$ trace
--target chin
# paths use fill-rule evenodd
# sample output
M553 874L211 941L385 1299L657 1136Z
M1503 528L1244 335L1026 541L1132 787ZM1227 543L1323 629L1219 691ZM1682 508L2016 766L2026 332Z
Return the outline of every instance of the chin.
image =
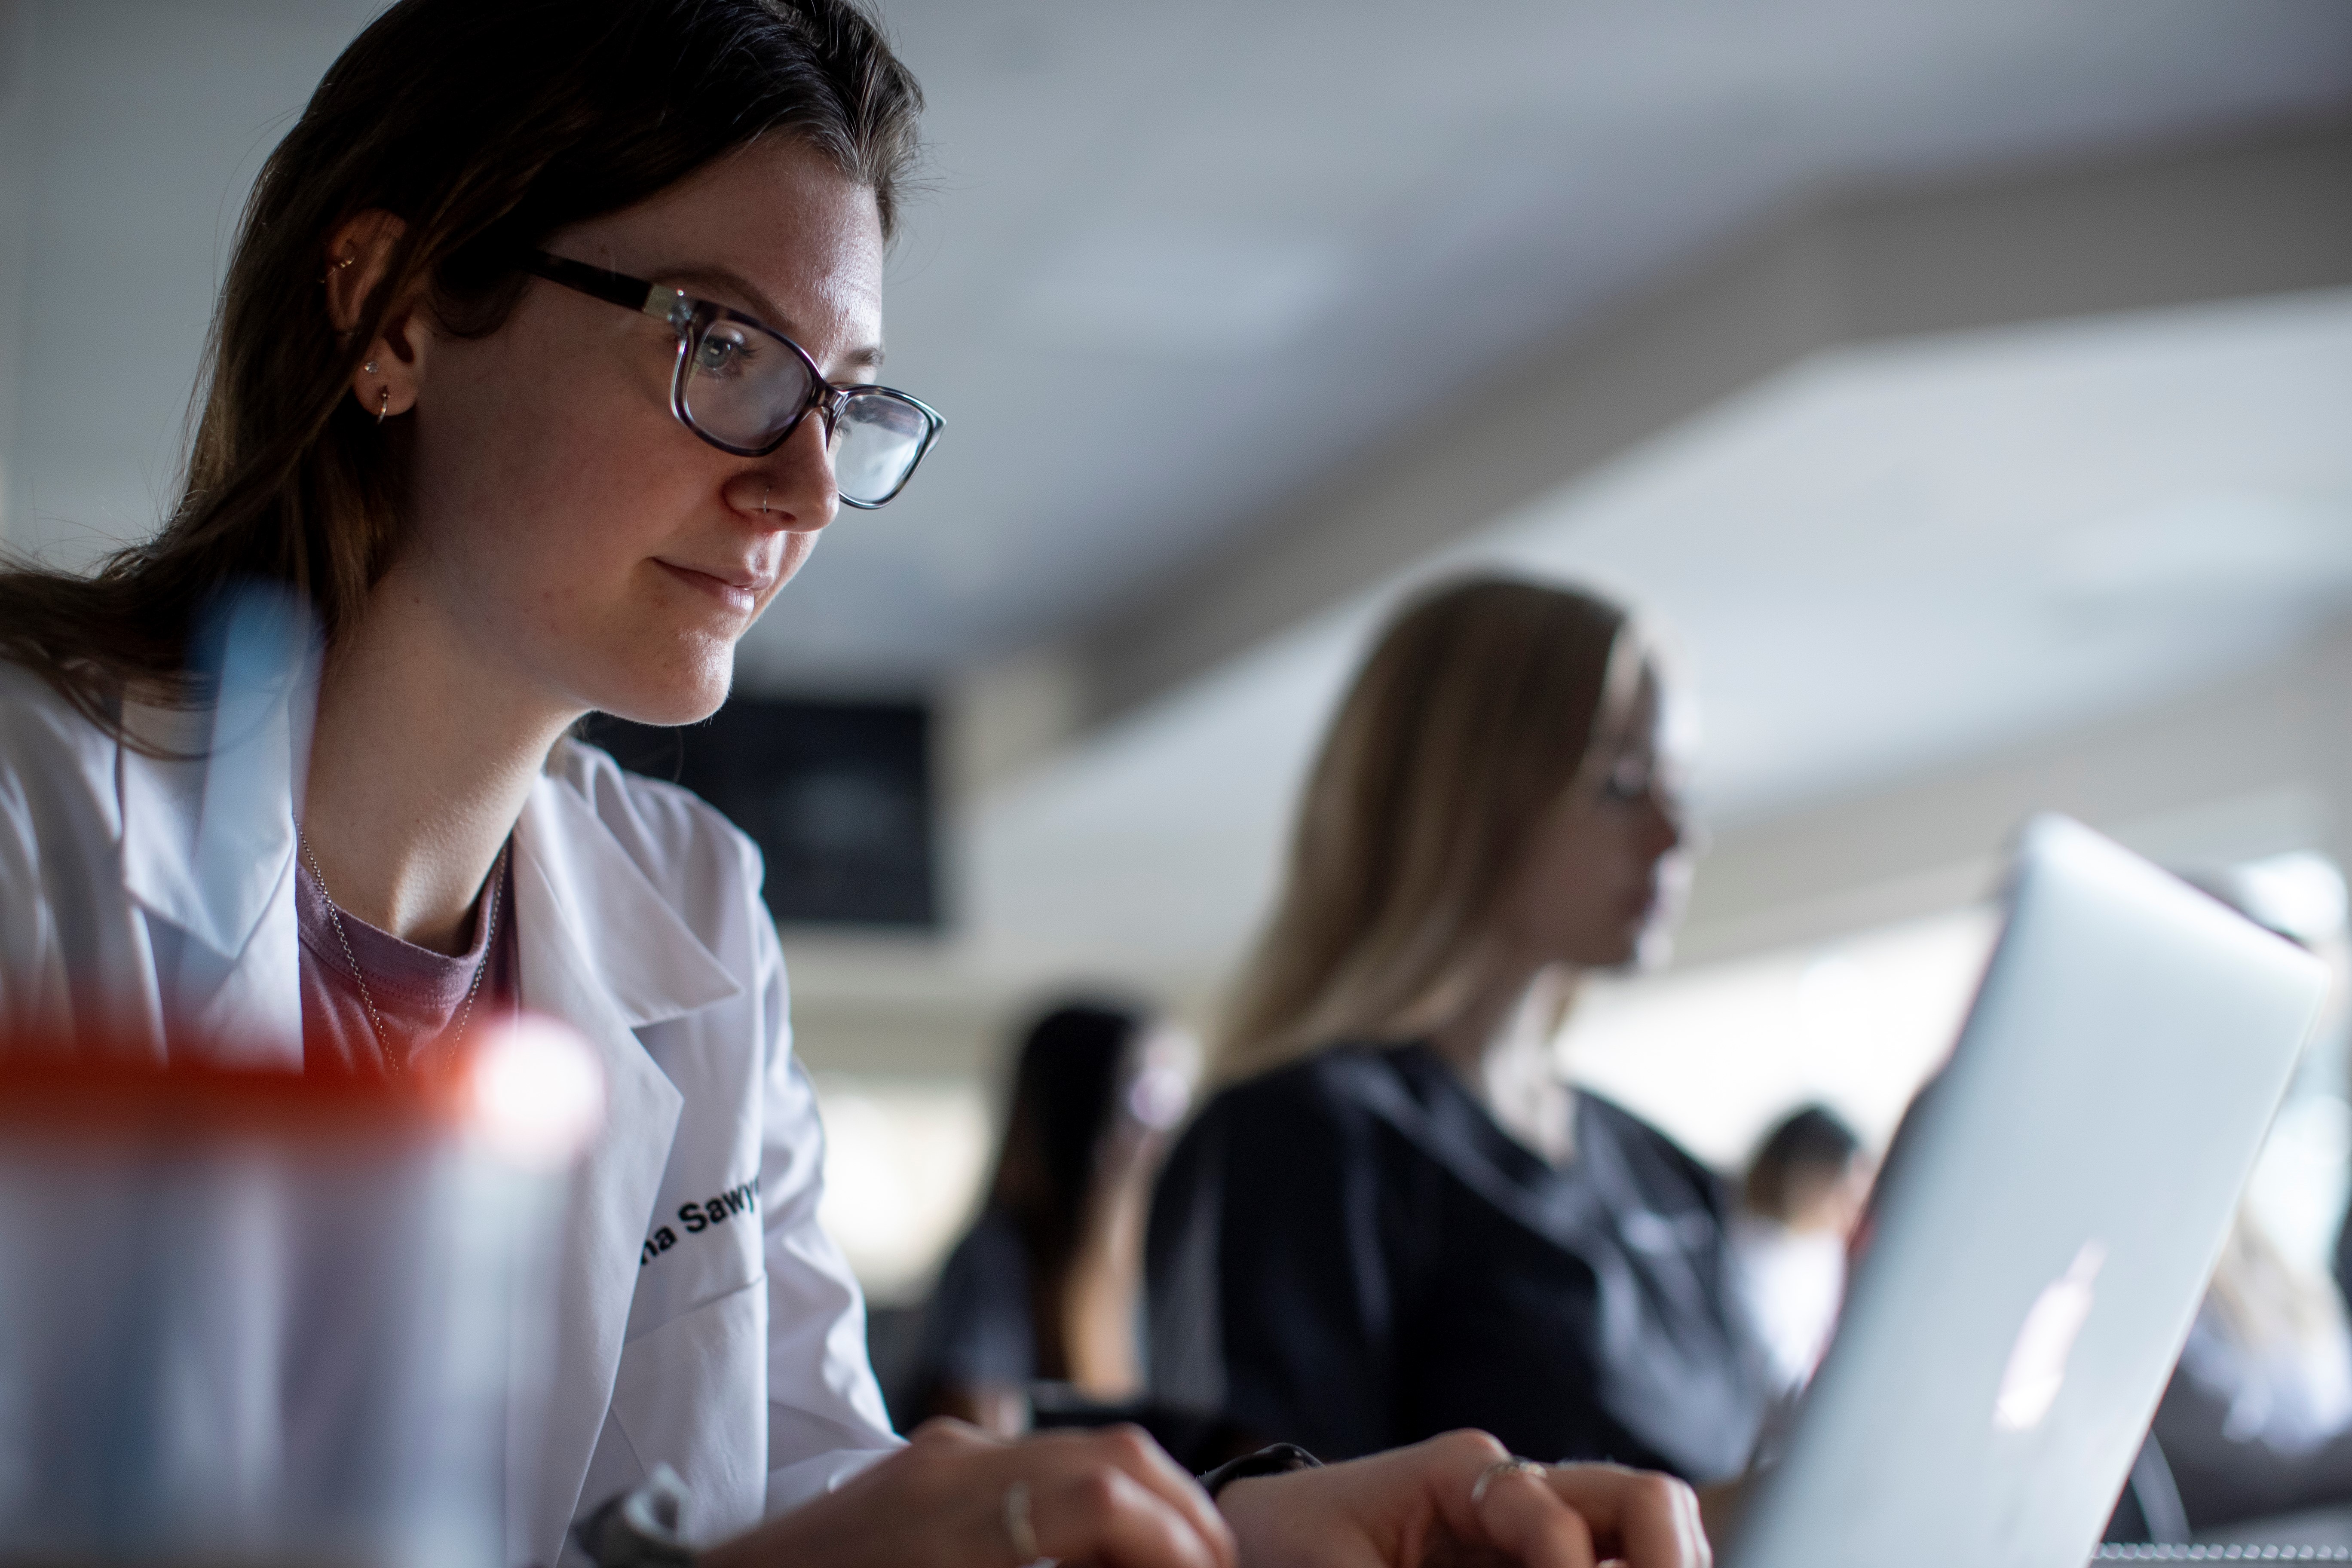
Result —
M730 693L733 668L731 644L722 658L692 660L688 668L660 672L667 679L646 679L651 666L641 666L629 672L636 678L610 681L589 700L595 710L636 723L667 728L696 723L714 714Z

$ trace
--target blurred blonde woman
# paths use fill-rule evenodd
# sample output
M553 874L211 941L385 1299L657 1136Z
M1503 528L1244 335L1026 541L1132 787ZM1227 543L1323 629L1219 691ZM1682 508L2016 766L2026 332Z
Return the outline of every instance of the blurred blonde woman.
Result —
M1155 1391L1327 1455L1366 1453L1458 1426L1484 1426L1524 1456L1614 1459L1711 1483L1741 1471L1769 1396L1762 1354L1733 1293L1725 1193L1712 1173L1633 1114L1560 1080L1549 1048L1580 972L1628 964L1660 926L1684 834L1660 741L1661 684L1655 659L1623 609L1587 592L1482 577L1430 593L1390 625L1347 697L1311 774L1278 907L1243 979L1213 1070L1226 1084L1178 1145L1156 1196L1149 1246Z

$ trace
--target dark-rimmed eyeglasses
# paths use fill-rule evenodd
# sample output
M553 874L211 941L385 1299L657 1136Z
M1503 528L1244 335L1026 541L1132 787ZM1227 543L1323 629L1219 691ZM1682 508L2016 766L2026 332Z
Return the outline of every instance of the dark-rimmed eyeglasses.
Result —
M757 319L671 288L534 250L524 269L549 281L662 321L677 334L677 352L670 395L671 412L685 427L711 446L738 456L762 457L781 447L812 411L824 419L839 499L848 506L870 510L898 495L943 427L943 417L920 401L892 388L868 384L832 385L801 345Z

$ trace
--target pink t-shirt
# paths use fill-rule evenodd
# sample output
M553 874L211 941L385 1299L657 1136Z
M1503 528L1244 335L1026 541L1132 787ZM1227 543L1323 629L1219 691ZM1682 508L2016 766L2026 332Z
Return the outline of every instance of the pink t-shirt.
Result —
M342 911L340 916L351 959L339 940L325 896L305 863L297 866L296 889L306 1071L356 1071L387 1076L420 1064L420 1056L457 1024L478 966L488 957L466 1028L468 1038L490 1018L510 1014L516 1005L517 948L512 917L511 856L499 882L494 933L484 930L489 900L478 900L467 952L452 957L409 942ZM387 1058L352 971L351 958L356 958L396 1062Z

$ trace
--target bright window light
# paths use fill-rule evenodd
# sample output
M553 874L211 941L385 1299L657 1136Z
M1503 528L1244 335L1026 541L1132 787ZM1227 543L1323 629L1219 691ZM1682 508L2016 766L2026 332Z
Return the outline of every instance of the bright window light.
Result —
M2344 874L2333 859L2316 852L2295 851L2246 863L2232 869L2234 890L2254 917L2315 947L2342 938L2346 928L2347 896Z
M821 1224L842 1248L871 1300L890 1305L919 1299L941 1258L975 1211L994 1145L989 1099L979 1084L902 1080L826 1074L815 1079L826 1134L825 1188L820 1209Z
M1884 1146L1916 1089L1948 1055L1998 932L1996 911L1977 908L1890 926L1832 942L1651 976L1598 981L1588 986L1559 1042L1570 1077L1653 1121L1700 1158L1729 1173L1742 1169L1755 1143L1781 1115L1809 1102L1828 1104L1874 1145Z

